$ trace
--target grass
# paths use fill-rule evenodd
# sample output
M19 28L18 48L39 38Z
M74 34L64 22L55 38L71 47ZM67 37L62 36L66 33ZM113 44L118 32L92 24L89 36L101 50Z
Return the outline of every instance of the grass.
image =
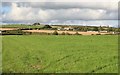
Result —
M118 42L118 36L114 35L105 35L81 36L77 35L71 36L67 35L63 36L58 35L41 35L24 35L18 36L20 35L17 35L13 36L2 36L3 41L3 54L2 52L3 60L3 72L8 73L12 72L13 73L77 73L117 73L118 71L118 49L118 45L117 40Z
M44 26L42 25L38 26L32 25L23 25L17 24L14 24L10 25L2 25L2 28L40 28Z

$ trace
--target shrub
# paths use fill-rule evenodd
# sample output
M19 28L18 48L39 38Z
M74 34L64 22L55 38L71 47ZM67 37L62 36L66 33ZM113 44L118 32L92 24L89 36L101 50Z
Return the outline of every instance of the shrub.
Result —
M78 31L77 33L76 31L75 35L79 35Z
M35 23L32 25L40 25L40 23Z
M57 30L57 28L51 28L51 30Z
M51 33L47 33L47 35L51 35Z
M58 35L58 33L59 32L55 31L54 30L53 35Z
M78 34L81 35L83 34Z
M23 35L25 33L21 30L7 30L3 32L2 31L2 35Z
M102 35L100 34L95 34L98 35Z
M65 32L62 32L61 35L65 35Z
M42 28L45 29L53 28L49 25L46 25Z
M32 33L33 32L29 32L30 36Z

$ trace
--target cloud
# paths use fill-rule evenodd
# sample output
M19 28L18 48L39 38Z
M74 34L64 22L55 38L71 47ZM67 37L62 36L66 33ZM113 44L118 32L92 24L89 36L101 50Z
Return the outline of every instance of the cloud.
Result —
M81 23L80 20L111 20L117 20L118 18L118 11L117 2L99 2L101 3L95 2L3 2L3 9L6 6L11 7L9 13L5 13L2 15L3 19L3 22L19 22L24 23L22 22L29 23L37 22L48 23L67 23L69 24L74 22L74 24L77 23Z
M14 21L19 22L29 22L40 21L40 19L43 23L46 19L47 21L47 16L48 16L46 11L40 10L29 7L18 7L17 3L12 3L11 10L9 13L5 14L3 14L3 21L7 21L16 22Z
M117 10L118 6L118 3L116 2L107 2L109 3L103 2L36 2L38 3L34 2L29 3L25 2L27 3L21 3L24 5L28 5L32 7L36 7L40 8L40 7L44 9L64 9L75 8L86 9L84 8L89 9L98 9L111 10Z
M63 0L65 1L61 0L2 0L2 2L119 2L119 0L90 0L92 1L88 0Z

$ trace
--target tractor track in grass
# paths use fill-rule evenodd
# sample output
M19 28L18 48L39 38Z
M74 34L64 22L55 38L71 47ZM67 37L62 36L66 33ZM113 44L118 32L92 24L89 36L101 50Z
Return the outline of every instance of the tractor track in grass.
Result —
M43 70L48 68L56 63L57 63L69 57L73 56L73 54L69 54L71 55L67 55L57 60L52 62L45 67L39 70Z
M107 67L114 65L118 65L118 63L110 63L112 64L107 64L96 68L96 69L90 71L90 73L94 73ZM114 56L112 57L115 59L118 57Z
M68 55L67 55L59 59L57 59L57 60L52 62L45 67L39 70L43 70L42 71L48 68L56 63L57 63L65 59L74 55L75 54L70 54ZM90 57L85 57L81 59L88 58L87 59ZM75 59L74 63L76 61ZM82 57L78 57L80 58ZM78 59L77 58L77 60L78 60ZM79 59L79 60L80 60L80 59Z
M54 64L59 62L65 59L74 55L75 54L70 54L68 55L67 55L59 59L57 59L57 60L52 62L45 67L40 70L42 70L46 69L51 66L54 65Z
M90 57L85 57L83 56L82 58L80 57L74 61L76 63L80 61L80 60L92 58L89 56Z
M90 73L94 73L98 71L103 69L112 65L119 65L116 63L112 63L114 64L110 64L102 66L101 66L91 71L90 72Z

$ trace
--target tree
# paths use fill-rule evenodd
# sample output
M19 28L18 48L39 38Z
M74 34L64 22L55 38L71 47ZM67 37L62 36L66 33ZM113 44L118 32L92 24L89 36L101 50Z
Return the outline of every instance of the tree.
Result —
M52 28L50 25L45 25L43 28L45 29Z
M102 26L101 26L98 28L99 32L103 30Z
M40 25L40 23L35 23L32 25Z
M113 31L113 28L111 27L110 26L107 30L107 32Z
M98 27L94 27L93 30L94 31L99 31Z
M78 31L77 33L76 31L75 35L79 35Z
M86 31L84 32L88 31L88 27L86 26L84 26L83 31Z
M65 32L62 32L61 35L65 35Z

